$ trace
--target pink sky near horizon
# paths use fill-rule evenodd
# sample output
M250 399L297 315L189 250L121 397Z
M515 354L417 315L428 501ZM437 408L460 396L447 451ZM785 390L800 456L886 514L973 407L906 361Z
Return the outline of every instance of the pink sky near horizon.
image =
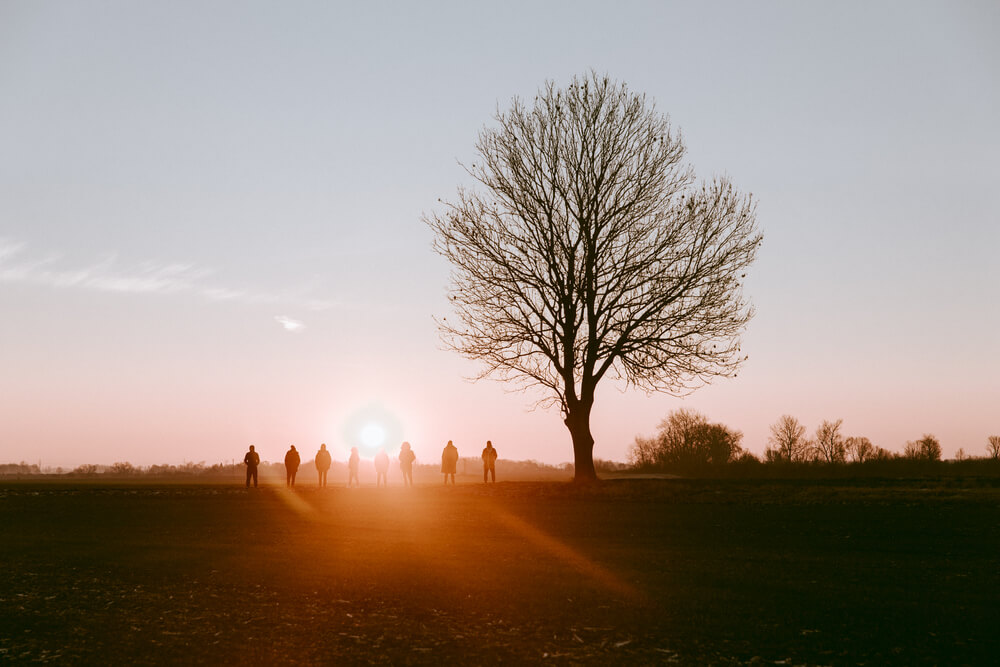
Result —
M531 409L537 394L508 393L496 381L466 382L478 366L440 347L432 316L447 315L447 264L430 250L431 235L419 218L468 182L456 160L471 161L476 134L515 95L529 98L547 77L562 83L592 67L648 94L682 132L699 177L723 173L756 198L765 243L745 287L758 312L743 340L750 359L738 376L679 398L601 387L593 419L596 457L623 461L636 435L650 436L669 411L685 406L743 432L745 448L762 455L770 427L783 413L797 417L812 434L822 420L844 419L844 435L862 435L893 452L928 432L940 438L945 456L985 454L987 436L1000 433L1000 262L999 164L1000 46L990 30L1000 13L993 3L696 4L624 3L613 12L596 2L568 15L567 5L510 4L507 15L457 2L416 7L220 5L194 10L181 4L139 7L126 3L0 3L0 124L0 461L54 466L127 461L137 465L237 460L254 443L265 460L279 461L292 443L309 459L323 441L341 461L357 435L344 432L366 409L388 432L390 450L409 440L421 462L436 461L447 439L474 457L491 438L503 458L571 462L570 438L556 410Z
M460 378L473 372L476 366L440 349L417 358L419 348L435 346L433 323L425 322L422 336L396 352L383 352L377 339L348 364L321 350L336 332L314 326L292 336L277 327L260 331L245 349L221 341L201 346L206 358L192 358L185 337L162 306L131 324L165 332L138 343L123 321L119 341L107 346L98 339L104 329L97 321L65 332L56 317L45 324L27 321L41 337L72 338L78 346L53 359L49 342L26 351L10 370L26 381L16 389L22 408L12 414L10 395L4 395L4 453L8 460L59 466L126 461L139 465L205 461L209 464L240 458L248 445L254 443L265 460L280 461L291 443L309 460L322 441L340 461L355 442L343 429L352 416L376 409L364 423L388 425L392 417L401 424L397 439L385 444L394 453L403 439L412 443L421 462L436 461L446 440L454 439L462 455L477 456L486 439L492 439L504 458L561 462L573 460L569 438L556 409L531 409L531 394L507 393L499 382L483 381L473 384ZM936 414L935 396L923 395L921 375L930 370L944 392L963 392L963 369L922 369L901 358L883 358L882 382L857 382L866 372L859 359L835 359L839 373L816 356L769 356L752 334L746 338L752 357L737 379L720 381L683 399L603 387L594 411L595 457L624 461L633 437L651 434L668 411L685 406L743 432L745 448L762 455L771 423L784 413L798 417L812 432L822 419L844 418L844 434L869 436L877 445L896 451L929 431L941 438L947 456L961 446L967 454L982 454L990 427L995 394L972 394L953 414ZM199 323L224 339L227 326L235 338L245 322L223 323L219 315ZM118 295L98 296L110 310ZM22 439L33 445L6 448ZM298 348L294 357L287 354L287 345ZM252 373L240 372L245 363L252 365ZM272 358L268 348L285 350ZM259 353L264 363L247 357ZM67 298L51 292L48 299ZM102 368L95 383L94 367Z

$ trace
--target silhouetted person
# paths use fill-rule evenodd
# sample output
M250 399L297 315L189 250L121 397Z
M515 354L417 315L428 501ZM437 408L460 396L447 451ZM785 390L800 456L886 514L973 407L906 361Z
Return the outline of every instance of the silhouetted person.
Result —
M455 475L457 471L457 464L459 457L458 451L453 442L449 440L442 453L442 461L441 470L444 475L444 483L447 484L450 474L452 484L455 485Z
M348 461L349 475L348 488L352 487L352 483L360 488L359 473L359 465L360 459L357 447L352 447L350 456Z
M413 480L412 476L413 464L415 460L415 454L412 450L409 442L403 442L401 446L400 456L399 454L400 468L403 476L404 486L413 486Z
M295 483L295 479L300 462L300 456L293 444L285 455L284 462L286 469L286 486L293 487Z
M318 475L318 485L324 488L327 484L327 474L332 462L332 458L325 444L321 444L321 448L317 453L314 460Z
M246 466L246 487L249 488L252 479L254 487L257 488L258 484L258 466L260 462L260 457L255 451L255 447L250 444L249 449L244 458L244 462Z
M387 486L387 473L389 465L389 458L383 448L375 457L374 460L377 476L376 486L382 485Z
M491 441L487 441L486 446L482 453L484 476L484 484L488 481L488 476L492 476L492 480L495 484L495 464L498 457L497 451L493 446Z

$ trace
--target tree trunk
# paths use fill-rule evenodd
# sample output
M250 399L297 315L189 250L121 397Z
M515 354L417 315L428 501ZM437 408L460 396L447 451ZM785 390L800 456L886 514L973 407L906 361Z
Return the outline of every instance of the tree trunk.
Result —
M574 467L575 473L574 482L593 482L597 480L593 459L593 449L594 441L590 428L590 406L577 405L564 420L571 434L574 451Z

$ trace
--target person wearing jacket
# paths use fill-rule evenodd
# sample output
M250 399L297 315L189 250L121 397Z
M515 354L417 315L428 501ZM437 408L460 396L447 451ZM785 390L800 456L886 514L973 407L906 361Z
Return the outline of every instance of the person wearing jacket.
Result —
M295 479L300 462L300 456L293 444L285 455L284 462L286 469L286 486L290 487L294 487Z
M360 459L357 447L352 447L350 456L348 462L349 475L348 488L352 488L352 485L360 487L359 474L359 467Z
M330 453L326 448L326 444L321 444L321 448L317 453L314 460L318 476L318 486L323 487L327 486L327 475L332 463L332 458Z
M400 468L403 476L404 486L413 486L413 464L415 460L415 454L408 442L402 442L399 458Z
M251 478L256 489L258 485L258 468L260 461L259 455L255 450L254 445L249 445L249 451L245 454L244 461L246 468L246 487L250 488Z
M455 484L455 475L457 471L457 464L459 457L458 451L453 442L449 440L442 453L442 459L441 470L444 475L444 483L447 484L450 474L452 486Z
M484 483L488 482L488 476L491 476L494 484L496 480L495 465L498 455L497 451L493 446L491 441L487 441L486 446L483 450L481 457L483 462L484 478Z
M387 487L387 473L389 465L389 457L383 448L376 455L374 459L374 463L377 475L376 486L382 485Z

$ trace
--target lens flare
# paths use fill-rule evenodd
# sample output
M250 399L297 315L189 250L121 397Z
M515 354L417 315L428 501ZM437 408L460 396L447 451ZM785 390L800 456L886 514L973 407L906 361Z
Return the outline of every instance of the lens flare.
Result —
M386 437L385 429L380 425L376 423L368 423L359 431L359 437L361 441L367 449L378 449L384 445Z
M342 424L343 444L345 448L344 457L349 452L351 447L357 447L362 458L372 458L380 449L385 448L390 455L394 455L404 438L403 428L399 420L391 410L376 402L351 412Z

